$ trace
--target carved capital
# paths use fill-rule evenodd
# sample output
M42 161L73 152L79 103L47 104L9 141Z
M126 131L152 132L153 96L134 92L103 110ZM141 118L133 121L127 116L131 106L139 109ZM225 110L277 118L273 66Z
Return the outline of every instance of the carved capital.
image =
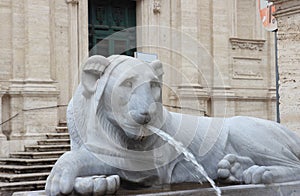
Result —
M261 40L247 39L233 38L229 38L233 50L238 49L240 49L255 50L262 51L263 49L263 45L264 47L265 40Z
M159 14L161 9L161 1L159 0L153 0L153 10L154 14Z
M79 0L66 0L66 3L69 4L75 5L79 4Z

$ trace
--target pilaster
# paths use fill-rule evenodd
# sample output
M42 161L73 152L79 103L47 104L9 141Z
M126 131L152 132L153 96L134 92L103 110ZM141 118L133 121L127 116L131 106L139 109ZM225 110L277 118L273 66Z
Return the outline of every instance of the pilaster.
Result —
M280 105L280 115L281 123L287 126L287 127L300 133L300 98L299 100L300 92L300 69L299 71L300 61L299 57L300 49L300 1L296 0L273 0L276 9L275 16L277 20L278 28L278 65L280 85L279 87Z
M78 85L79 81L79 49L78 24L79 20L78 15L78 10L79 0L66 0L67 6L68 6L69 26L69 48L70 52L69 57L69 67L70 65L69 72L69 83L74 85L74 87ZM76 88L69 88L69 94L73 96L73 90Z
M9 122L11 131L9 136L10 140L18 141L20 147L28 141L33 141L42 137L47 132L55 131L55 126L57 126L57 98L59 93L56 87L54 68L55 71L55 64L53 64L53 52L52 48L53 39L51 21L51 1L43 0L34 2L25 0L19 1L12 1L12 19L13 23L12 30L12 37L11 41L13 46L12 54L13 58L12 65L12 76L9 81L9 86L6 93L9 95L10 115L17 116ZM21 150L16 148L15 150Z

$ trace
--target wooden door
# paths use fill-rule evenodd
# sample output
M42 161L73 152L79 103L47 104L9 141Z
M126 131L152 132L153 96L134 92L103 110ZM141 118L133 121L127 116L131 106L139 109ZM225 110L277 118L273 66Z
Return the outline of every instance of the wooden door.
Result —
M131 0L89 0L89 45L90 55L99 54L107 57L108 56L114 54L123 54L133 56L133 54L136 50L136 32L134 27L136 26L136 2Z

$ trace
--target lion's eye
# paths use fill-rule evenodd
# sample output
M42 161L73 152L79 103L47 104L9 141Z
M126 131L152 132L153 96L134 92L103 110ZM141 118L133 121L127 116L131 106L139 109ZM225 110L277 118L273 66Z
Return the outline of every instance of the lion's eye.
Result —
M127 87L132 88L133 84L131 80L124 80L126 81L122 82L122 86L123 86Z
M152 88L156 88L156 87L160 88L160 83L155 81L153 81L150 83L151 87Z

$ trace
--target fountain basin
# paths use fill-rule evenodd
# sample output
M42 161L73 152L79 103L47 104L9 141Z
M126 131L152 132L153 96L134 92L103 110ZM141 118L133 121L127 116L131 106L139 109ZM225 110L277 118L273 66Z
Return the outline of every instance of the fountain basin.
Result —
M295 181L291 182L281 183L276 183L269 185L260 184L256 185L238 185L224 186L220 188L222 192L222 196L259 196L263 195L270 196L283 196L281 195L290 196L295 196L300 195L300 181ZM128 190L122 189L118 191L116 195L147 196L167 196L165 195L174 196L178 196L176 195L185 196L215 196L216 194L214 188L203 188L207 185L201 186L203 185L190 184L184 183L186 184L180 184L173 187L171 189L167 187L163 188L155 188L139 190ZM12 196L44 196L46 195L44 191L33 191L29 192L15 192Z

